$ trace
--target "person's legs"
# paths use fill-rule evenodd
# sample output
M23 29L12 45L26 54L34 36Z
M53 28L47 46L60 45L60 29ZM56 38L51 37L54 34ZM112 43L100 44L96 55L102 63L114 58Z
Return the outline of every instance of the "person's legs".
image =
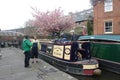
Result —
M38 57L36 52L34 60L37 64L38 62Z
M36 48L35 51L35 60L37 64L38 62L38 48Z
M34 63L34 57L32 53L31 62Z
M31 55L31 60L33 64L34 62L34 48L32 48Z
M30 51L28 51L24 53L25 55L25 60L24 61L25 67L29 67L30 54Z

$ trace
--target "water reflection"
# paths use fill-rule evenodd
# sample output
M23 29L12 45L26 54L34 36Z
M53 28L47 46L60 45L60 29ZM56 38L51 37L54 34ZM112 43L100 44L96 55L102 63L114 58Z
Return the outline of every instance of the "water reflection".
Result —
M120 80L120 75L118 74L113 73L105 70L102 70L102 74L99 76L83 76L73 75L71 75L75 77L79 80Z

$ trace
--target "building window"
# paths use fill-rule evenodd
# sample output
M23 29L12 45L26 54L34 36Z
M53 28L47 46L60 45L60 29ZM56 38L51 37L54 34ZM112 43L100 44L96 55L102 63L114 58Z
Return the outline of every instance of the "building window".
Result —
M113 11L113 0L104 0L104 11L107 12Z
M104 26L105 30L105 33L112 33L113 29L112 31L113 27L112 29L113 25L112 21L105 21L104 25L105 27Z

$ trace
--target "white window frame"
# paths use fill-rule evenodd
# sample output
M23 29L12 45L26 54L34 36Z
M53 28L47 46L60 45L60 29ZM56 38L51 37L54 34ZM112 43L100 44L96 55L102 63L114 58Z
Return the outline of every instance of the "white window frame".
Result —
M113 0L104 0L104 12L108 12L113 11Z
M104 32L105 34L109 34L113 33L113 21L111 20L108 20L104 21ZM107 29L106 23L108 23L108 28L111 29L107 31L106 27ZM112 23L110 27L110 21Z

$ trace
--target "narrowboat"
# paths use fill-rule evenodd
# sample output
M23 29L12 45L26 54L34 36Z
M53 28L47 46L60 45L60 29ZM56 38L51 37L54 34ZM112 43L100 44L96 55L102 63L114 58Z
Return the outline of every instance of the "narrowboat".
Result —
M79 75L85 75L90 76L94 75L101 74L101 70L99 68L99 64L97 60L96 59L92 59L91 56L91 52L89 51L90 49L90 44L87 40L87 42L80 41L82 42L78 41L80 42L62 42L50 43L46 43L42 42L41 45L41 49L39 53L39 58L44 60L50 64L51 64L59 69L68 73Z
M79 37L78 41L90 41L91 45L91 49L90 50L92 54L90 55L95 58L99 61L99 63L101 68L114 72L120 74L120 35L92 35L90 36L83 36Z

